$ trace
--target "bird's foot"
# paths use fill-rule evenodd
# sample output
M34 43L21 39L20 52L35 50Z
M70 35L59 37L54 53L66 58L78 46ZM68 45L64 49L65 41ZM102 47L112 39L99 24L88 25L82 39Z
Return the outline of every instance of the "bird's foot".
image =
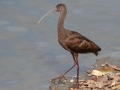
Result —
M52 83L57 84L61 82L62 78L64 78L66 80L65 76L63 75L60 76L55 78L51 80Z
M71 87L74 89L79 89L80 85L78 82Z

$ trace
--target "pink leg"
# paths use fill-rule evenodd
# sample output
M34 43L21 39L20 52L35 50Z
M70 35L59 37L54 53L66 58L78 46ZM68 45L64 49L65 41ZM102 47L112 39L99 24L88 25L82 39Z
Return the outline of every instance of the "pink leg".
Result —
M61 79L57 82L59 83L66 73L70 71L71 69L77 65L77 63L75 59L74 53L71 53L73 57L74 63L74 65L63 74L59 77ZM79 72L78 71L78 73L79 73Z
M74 88L79 88L79 65L78 58L78 54L75 55L75 56L77 64L77 68L76 66L77 72L77 77L76 86L75 84Z

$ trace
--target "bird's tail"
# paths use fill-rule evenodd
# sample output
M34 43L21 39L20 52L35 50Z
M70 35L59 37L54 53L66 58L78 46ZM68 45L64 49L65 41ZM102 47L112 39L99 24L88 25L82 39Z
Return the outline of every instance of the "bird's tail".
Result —
M101 51L101 48L97 45L95 47L95 51L94 53L97 57L99 53L97 52Z
M99 53L98 52L94 52L94 53L97 57Z

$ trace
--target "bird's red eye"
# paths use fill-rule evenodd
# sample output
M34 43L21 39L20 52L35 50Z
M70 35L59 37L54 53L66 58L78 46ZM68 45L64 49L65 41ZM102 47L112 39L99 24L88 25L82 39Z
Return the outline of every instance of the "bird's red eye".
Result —
M58 10L57 6L56 8L55 8L57 12Z

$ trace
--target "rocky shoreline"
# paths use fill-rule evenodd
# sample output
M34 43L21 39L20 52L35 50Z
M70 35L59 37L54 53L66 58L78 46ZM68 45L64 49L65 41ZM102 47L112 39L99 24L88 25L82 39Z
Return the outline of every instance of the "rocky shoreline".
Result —
M80 76L80 82L79 80L80 85L79 89L75 89L75 88L73 89L73 87L76 81L76 77L64 76L66 77L62 79L60 83L57 84L57 82L60 80L55 78L51 80L51 85L49 86L49 90L116 90L120 90L120 52L115 52L117 53L112 53L102 57L96 60L96 64L95 62L93 69L91 70L86 71L86 73Z

